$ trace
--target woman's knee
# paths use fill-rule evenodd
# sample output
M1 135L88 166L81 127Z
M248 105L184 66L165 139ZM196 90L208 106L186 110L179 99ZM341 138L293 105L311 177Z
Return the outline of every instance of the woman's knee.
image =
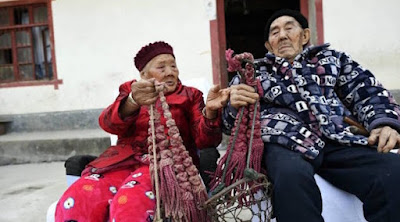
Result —
M57 204L56 211L56 221L64 222L69 220L84 221L103 221L107 220L108 216L108 206L109 200L111 200L113 196L112 192L101 192L102 188L98 187L97 184L84 178L81 178L69 187L59 200Z
M87 176L83 176L74 183L67 189L59 200L56 209L56 221L62 221L62 222L70 220L85 221L106 221L108 217L108 207L110 202L113 198L118 188L130 172L127 170L122 170L120 171L116 171L104 174L92 174Z
M130 218L136 218L137 221L145 221L152 218L154 214L155 202L155 196L152 191L151 178L149 173L148 166L144 166L146 167L141 167L134 171L124 182L113 199L111 203L110 210L110 221L130 221L129 217Z

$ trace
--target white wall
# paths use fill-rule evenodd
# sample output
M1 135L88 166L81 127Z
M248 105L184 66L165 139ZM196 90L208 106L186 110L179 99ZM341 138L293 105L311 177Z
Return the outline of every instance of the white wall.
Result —
M130 79L140 77L133 64L133 57L140 47L150 42L164 39L173 46L183 82L208 84L212 83L212 73L209 22L203 0L112 0L52 0L55 35L55 43L58 77L64 81L56 91L53 86L40 86L5 88L0 88L0 114L15 114L104 108L113 101L119 84ZM400 0L324 0L323 5L325 41L331 43L333 48L348 52L354 59L373 72L388 89L400 89L400 15L397 11L400 7Z
M330 42L332 48L349 53L355 61L359 62L363 67L367 68L373 72L386 88L393 89L400 89L400 15L399 11L400 7L400 1L396 0L323 0L324 30L325 42Z
M199 78L206 83L212 84L212 72L209 22L203 1L195 0L112 0L59 0L52 1L53 9L54 31L58 78L64 80L57 91L53 86L41 86L6 88L0 89L0 114L16 114L42 112L75 110L104 108L114 100L119 84L134 78L139 78L138 72L133 63L133 58L136 53L143 45L159 40L163 40L173 45L181 79L191 80Z

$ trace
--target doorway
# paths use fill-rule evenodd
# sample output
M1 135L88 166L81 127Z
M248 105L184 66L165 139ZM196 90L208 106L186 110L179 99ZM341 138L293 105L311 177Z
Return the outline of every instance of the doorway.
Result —
M263 58L267 52L264 46L264 27L266 22L273 12L280 9L287 8L300 11L309 21L309 25L314 35L311 39L311 44L319 44L323 43L324 39L323 23L322 0L230 0L216 0L216 10L217 18L210 21L211 46L213 77L213 83L226 87L232 76L226 72L225 50L231 48L236 53L247 52L251 52L255 58Z
M260 58L264 57L267 51L264 45L264 28L268 19L275 11L283 8L287 8L300 11L300 4L299 0L282 0L278 1L268 0L225 0L225 19L226 41L226 48L234 50L236 53L249 52L253 54L254 58ZM234 73L228 73L228 82L236 74Z
M295 10L300 11L300 4L299 0L282 0L278 1L270 0L225 0L225 18L226 40L226 48L232 48L236 53L247 52L251 52L255 58L259 58L264 57L267 52L264 46L264 28L267 21L274 11L283 8L289 8Z

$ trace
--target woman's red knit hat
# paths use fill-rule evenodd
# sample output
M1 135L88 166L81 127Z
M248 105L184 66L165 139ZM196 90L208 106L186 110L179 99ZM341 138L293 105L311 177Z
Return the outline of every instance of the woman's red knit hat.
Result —
M150 60L158 55L163 54L170 54L175 57L173 53L173 49L168 43L161 41L156 41L158 42L151 43L141 48L139 52L135 55L134 62L136 67L140 72Z

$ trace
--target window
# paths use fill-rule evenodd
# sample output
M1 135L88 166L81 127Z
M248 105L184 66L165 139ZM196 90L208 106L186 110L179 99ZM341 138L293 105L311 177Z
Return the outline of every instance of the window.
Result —
M32 0L25 4L21 1L5 3L0 3L0 87L9 87L35 85L54 84L56 89L61 80L57 80L54 55L54 42L52 38L51 2L42 0L32 1Z

